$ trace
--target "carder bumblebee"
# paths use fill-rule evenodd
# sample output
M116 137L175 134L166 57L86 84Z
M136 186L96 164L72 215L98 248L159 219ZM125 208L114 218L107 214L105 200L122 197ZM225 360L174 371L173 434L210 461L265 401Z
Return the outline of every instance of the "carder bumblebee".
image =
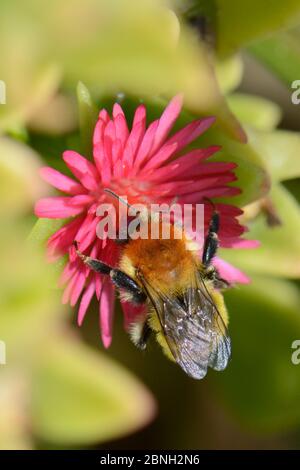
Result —
M214 209L205 240L201 260L195 249L195 245L184 232L178 237L176 224L169 223L170 238L149 239L128 239L121 247L121 253L118 268L113 268L97 259L93 259L81 253L76 242L74 242L78 256L94 271L109 276L119 291L122 298L133 303L146 305L146 314L131 325L130 334L135 345L141 349L145 349L150 335L154 333L165 354L174 361L190 376L196 379L201 379L206 375L208 367L219 371L226 368L231 354L231 343L227 332L228 316L221 291L226 285L226 281L221 279L212 264L212 260L216 253L218 246L219 213ZM158 220L159 228L162 229L162 222Z

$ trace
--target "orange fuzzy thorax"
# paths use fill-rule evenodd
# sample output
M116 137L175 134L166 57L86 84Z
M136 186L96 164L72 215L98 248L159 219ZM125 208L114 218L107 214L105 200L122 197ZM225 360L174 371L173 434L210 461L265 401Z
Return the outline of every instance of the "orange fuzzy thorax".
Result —
M120 268L136 280L136 272L139 271L151 286L156 290L163 292L180 292L193 283L194 273L198 263L194 253L188 249L189 242L183 234L182 239L175 239L176 229L171 224L170 229L170 239L144 239L130 240L123 250L120 262Z

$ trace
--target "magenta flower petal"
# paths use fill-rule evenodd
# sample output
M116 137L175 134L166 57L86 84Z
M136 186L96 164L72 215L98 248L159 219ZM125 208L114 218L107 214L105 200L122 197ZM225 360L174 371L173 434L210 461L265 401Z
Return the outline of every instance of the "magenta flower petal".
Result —
M243 284L247 284L250 283L250 279L241 271L227 262L217 257L216 257L213 264L214 264L218 271L221 277L231 284L239 283Z
M35 206L35 213L38 217L51 218L66 218L78 215L79 214L84 211L85 208L92 200L91 196L87 195L79 195L72 197L51 197L42 199L37 202Z
M133 125L133 128L127 140L124 150L123 159L123 163L127 169L127 174L129 169L131 169L133 163L135 158L136 153L139 147L143 137L144 136L146 119L144 115L144 118Z
M155 120L157 121L152 122L149 126L145 133L143 138L135 160L135 164L136 170L132 169L135 175L137 171L141 165L147 158L150 153L151 150L153 145L155 134L159 124L159 120Z
M95 282L91 281L86 288L82 297L79 308L77 322L78 320L78 325L81 326L88 308L91 301L95 293Z
M40 169L40 174L44 180L50 184L57 189L68 194L75 195L85 193L85 188L79 183L68 177L64 175L58 171L50 167L44 167Z
M183 99L182 95L176 95L170 102L164 111L160 119L159 118L159 123L155 135L153 145L151 150L151 154L157 151L157 150L163 143L178 117L182 108Z
M69 168L72 172L83 185L87 189L92 191L98 189L99 185L99 176L95 166L91 163L85 158L76 152L72 151L65 151L63 154L63 158Z
M211 168L210 172L215 173L216 169L219 165L219 169L232 169L236 167L235 163L229 163L218 162L206 164L200 164L202 160L208 158L220 149L220 146L211 146L211 147L191 152L160 168L156 169L150 176L151 181L167 180L169 179L173 180L178 177L186 176L188 171L190 170L192 175L195 175L195 171L197 171L197 166L200 165L198 170L201 175L208 174L208 168Z
M115 289L111 282L106 281L108 282L104 282L103 284L100 303L99 307L100 319L100 325L102 341L105 348L107 348L110 346L112 339L112 328L114 307L115 295Z
M129 132L127 124L122 108L117 104L115 104L113 109L113 113L116 132L116 138L120 140L123 148L124 148L126 142L129 135Z
M73 288L72 291L70 299L70 304L71 306L75 306L83 290L85 284L86 278L84 270L81 270L78 276L77 275L76 283Z
M207 130L215 121L215 117L208 117L203 119L200 119L189 124L185 127L172 136L166 143L167 144L177 143L177 152L181 151L181 150L192 142Z

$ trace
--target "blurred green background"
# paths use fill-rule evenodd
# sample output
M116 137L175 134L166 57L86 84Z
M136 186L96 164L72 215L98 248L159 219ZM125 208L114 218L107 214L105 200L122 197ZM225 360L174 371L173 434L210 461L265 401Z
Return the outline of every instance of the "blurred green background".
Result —
M6 104L0 104L0 182L1 212L0 251L0 340L6 343L6 365L0 365L0 449L72 448L179 449L300 448L300 367L291 362L293 340L300 339L300 211L300 104L292 104L292 83L300 78L300 6L298 0L173 0L62 0L44 4L37 0L2 0L0 7L0 79L6 84ZM261 240L261 247L254 250L221 250L221 256L246 272L252 279L251 285L233 288L226 293L233 347L233 358L227 370L221 373L210 372L205 380L198 382L186 377L180 369L163 357L160 348L153 343L144 354L135 349L123 329L122 315L118 307L115 317L115 332L111 348L105 352L100 342L96 303L92 305L81 329L76 326L76 311L62 306L56 282L64 260L53 266L45 262L45 240L57 227L56 221L36 221L33 212L34 201L52 192L39 178L37 170L43 163L64 170L60 154L66 149L79 150L87 156L91 156L91 136L97 113L102 106L110 108L117 94L129 119L140 98L147 103L150 117L158 116L167 100L177 92L185 92L185 110L179 120L178 127L197 116L217 115L217 125L198 140L199 145L222 144L217 159L238 162L238 184L244 191L231 202L245 208L245 220L249 227L249 238Z

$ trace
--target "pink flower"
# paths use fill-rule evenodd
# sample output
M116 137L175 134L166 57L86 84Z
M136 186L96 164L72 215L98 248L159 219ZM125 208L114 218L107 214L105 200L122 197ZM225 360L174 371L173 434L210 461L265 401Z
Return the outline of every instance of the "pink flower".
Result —
M207 162L208 158L220 149L217 145L185 152L185 148L212 125L215 119L211 117L195 120L170 137L169 134L182 108L182 96L175 96L158 119L146 127L146 110L143 104L136 109L131 130L129 130L124 113L120 105L116 103L113 108L113 118L105 110L101 111L94 131L93 144L93 163L74 151L65 151L62 157L76 179L72 179L49 167L42 168L41 175L47 182L67 195L42 199L36 203L35 212L38 217L49 218L73 218L48 239L48 254L52 261L67 253L69 258L61 277L61 284L65 286L62 303L70 303L73 307L81 297L77 321L81 325L92 298L95 294L99 302L99 315L102 338L105 348L111 344L115 293L115 288L108 278L90 271L76 255L72 242L76 239L84 253L115 266L118 261L118 246L113 240L100 240L96 235L96 227L100 219L95 212L101 202L111 202L111 198L102 189L109 188L119 195L127 195L129 202L171 202L176 197L176 203L198 203L205 202L205 198L213 198L234 196L240 193L239 189L229 184L237 179L234 173L235 164L228 162ZM236 219L243 211L232 205L216 203L221 222L219 235L221 247L253 247L255 243L240 239L245 230ZM216 259L216 263L221 275L230 282L248 282L246 276L236 269L221 260ZM130 324L133 318L140 312L140 308L127 303L122 303L126 327ZM208 225L212 208L208 203L205 210L205 221Z

